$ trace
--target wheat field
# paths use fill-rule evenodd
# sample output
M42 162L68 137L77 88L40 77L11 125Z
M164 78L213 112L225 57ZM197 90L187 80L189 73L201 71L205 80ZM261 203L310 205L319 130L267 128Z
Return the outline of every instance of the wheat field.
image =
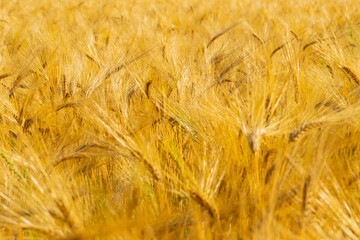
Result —
M0 0L0 239L70 239L75 240L110 239L360 239L360 1L354 0L267 0L187 0L183 1L169 0Z

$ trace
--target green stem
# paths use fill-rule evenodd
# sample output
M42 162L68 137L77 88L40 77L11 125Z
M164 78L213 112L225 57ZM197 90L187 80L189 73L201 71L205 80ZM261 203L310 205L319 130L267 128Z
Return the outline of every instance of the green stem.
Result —
M24 178L21 174L16 167L13 162L12 162L1 152L0 151L0 155L6 162L11 168L14 173L22 180L24 180Z

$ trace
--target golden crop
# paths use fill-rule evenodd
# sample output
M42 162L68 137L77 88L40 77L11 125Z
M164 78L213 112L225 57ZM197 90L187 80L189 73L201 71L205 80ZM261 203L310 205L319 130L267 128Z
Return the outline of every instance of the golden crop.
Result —
M246 239L360 239L360 1L354 0L187 0L183 1L167 0L0 0L0 239Z

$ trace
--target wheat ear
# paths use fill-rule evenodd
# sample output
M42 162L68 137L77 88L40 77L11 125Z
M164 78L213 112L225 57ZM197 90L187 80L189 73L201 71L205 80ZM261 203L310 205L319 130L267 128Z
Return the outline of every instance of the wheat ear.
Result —
M309 130L316 128L318 128L325 124L325 122L323 121L319 121L315 122L310 122L306 124L304 124L297 128L295 130L291 132L289 138L289 142L293 142L295 141L306 134Z
M190 193L191 198L197 202L200 205L206 209L211 217L214 218L218 219L219 218L219 214L217 209L215 205L210 203L210 202L205 199L200 193L193 191L188 192Z

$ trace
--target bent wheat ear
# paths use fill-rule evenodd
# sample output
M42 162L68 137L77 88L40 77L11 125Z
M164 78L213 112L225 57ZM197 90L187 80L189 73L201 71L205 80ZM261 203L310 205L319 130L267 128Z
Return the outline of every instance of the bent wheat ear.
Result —
M319 109L320 107L325 106L330 108L337 112L341 112L340 111L344 110L344 108L338 105L336 102L332 101L327 101L325 102L319 102L319 103L315 105L315 109Z
M252 36L257 40L263 45L264 45L264 41L257 35L254 33L252 33Z
M12 87L11 88L9 92L9 98L14 98L15 96L14 97L14 92L16 88L20 83L24 76L23 75L19 75L14 82Z
M200 194L199 193L194 191L190 191L190 195L193 200L194 200L200 205L206 209L211 217L214 218L218 219L219 218L219 214L217 209L215 205L212 204L208 201Z
M56 108L56 112L60 111L61 109L68 108L75 108L81 105L78 103L72 102L68 102L70 103L65 103L60 105Z
M360 172L357 173L351 177L348 181L347 187L348 186L349 187L350 186L357 181L360 177Z
M239 24L238 22L233 24L232 25L221 32L215 35L208 43L206 47L206 49L210 47L210 46L216 39L220 37L224 34L232 29L238 25Z
M147 82L145 86L145 92L146 96L150 99L150 87L152 83L151 79L150 81Z
M311 178L310 176L307 176L305 180L303 188L302 201L302 211L304 215L306 210L307 201L309 186Z
M356 74L349 68L345 66L341 66L341 70L349 76L353 81L359 85L360 85L360 81Z
M248 142L250 148L253 153L257 152L259 149L259 145L260 145L259 141L260 137L258 133L254 132L252 132L246 136L246 138Z
M146 56L149 52L153 51L153 48L150 49L135 57L119 65L112 70L107 72L104 78L105 79L107 79L112 75L118 72L122 69L128 65L129 65L134 62L135 62L140 59Z
M320 122L312 122L302 125L294 130L294 131L290 133L289 140L289 142L293 142L300 138L300 137L304 135L310 130L314 128L316 128L320 127L326 123L322 121L318 121Z
M2 74L1 76L0 74L0 79L2 79L6 78L10 76L10 74Z
M294 36L297 41L299 41L300 40L298 36L295 32L291 30L290 33Z
M296 186L280 194L277 199L276 203L275 208L279 209L280 208L287 202L291 200L292 198L298 194L299 188L300 187Z
M283 48L284 46L285 48L285 44L283 44L273 50L271 54L270 53L270 58L272 58L276 53L277 52Z
M310 42L304 45L303 50L303 51L307 49L305 48L311 47L309 46L313 45L317 43L317 41L314 41Z
M265 177L265 185L269 183L270 180L272 175L273 175L274 171L276 168L276 164L273 164L267 171Z

